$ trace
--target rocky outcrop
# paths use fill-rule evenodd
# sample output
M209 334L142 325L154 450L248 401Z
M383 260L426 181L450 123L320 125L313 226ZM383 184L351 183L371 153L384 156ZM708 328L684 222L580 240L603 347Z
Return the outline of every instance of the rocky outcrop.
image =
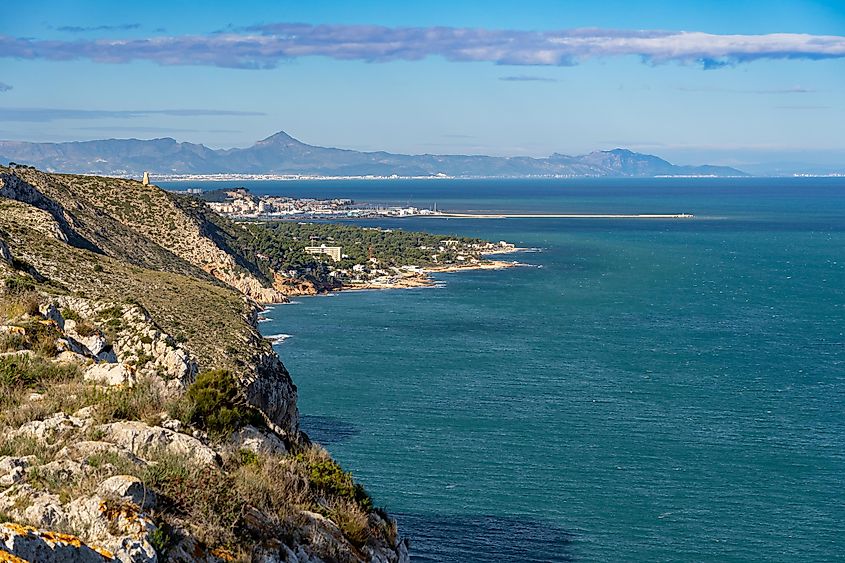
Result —
M123 421L97 426L96 430L103 436L102 440L112 443L141 457L164 452L187 458L193 463L201 465L214 465L219 463L220 458L216 451L192 436L157 426L150 426L142 422L134 421Z
M64 338L70 351L90 358L96 362L85 370L85 379L108 385L132 384L141 377L158 377L171 387L184 388L195 378L198 370L197 363L182 345L159 328L145 311L137 305L117 306L112 304L73 297L61 296L40 308L43 315L64 330ZM79 334L79 321L72 319L64 319L61 310L68 311L83 319L88 328L85 335ZM109 323L114 331L113 339L108 339L101 329L90 329L94 322Z
M296 402L289 399L296 396L297 390L286 369L271 348L255 358L255 370L241 380L248 402L260 410L264 415L269 426L279 434L294 442L299 440L299 416ZM269 344L264 345L269 348Z
M284 292L262 285L262 272L226 249L223 230L202 216L184 212L161 190L115 179L63 176L0 168L0 280L37 288L3 311L19 310L20 317L0 319L3 361L30 370L15 388L4 387L0 428L0 488L0 519L16 522L0 525L0 561L227 561L233 558L266 561L408 562L407 547L386 515L372 509L371 500L325 452L320 453L300 432L296 389L286 369L256 326L256 301L279 302ZM323 467L337 483L326 485L318 476Z
M280 541L268 541L258 544L253 551L251 560L255 563L316 563L324 560L317 553L325 551L338 553L337 561L352 563L363 559L372 563L410 563L407 540L396 537L391 544L367 545L357 548L350 543L336 523L323 515L313 512L305 511L301 514L303 531L308 535L309 541L292 547ZM371 525L376 527L387 525L377 514L371 514ZM360 550L362 556L355 556L354 553Z
M240 449L250 451L256 454L284 454L288 451L285 443L275 434L271 432L263 430L251 425L248 425L235 432L231 438L232 445Z
M26 561L52 563L67 561L112 561L124 563L155 563L159 559L151 541L158 528L133 499L138 493L131 487L127 488L111 482L104 495L96 494L76 499L63 506L57 496L36 491L27 485L13 487L0 496L0 504L11 496L16 503L30 503L24 511L12 510L13 514L30 522L38 522L35 527L8 523L0 525L0 548ZM82 531L81 535L53 532L44 529L58 527ZM124 497L119 494L123 489Z
M99 546L86 544L80 538L70 535L47 531L40 531L35 528L11 523L0 524L0 561L11 563L47 562L54 563L102 563L116 560L113 553Z

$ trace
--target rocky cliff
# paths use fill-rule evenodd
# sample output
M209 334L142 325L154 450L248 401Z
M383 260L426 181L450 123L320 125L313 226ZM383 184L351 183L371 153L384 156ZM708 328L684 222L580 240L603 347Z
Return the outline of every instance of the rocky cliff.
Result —
M251 270L248 257L226 248L225 225L215 225L156 188L114 179L56 175L0 167L0 508L0 561L407 561L407 546L385 512L375 509L363 488L300 432L295 385L256 325L256 301L282 298L259 273Z

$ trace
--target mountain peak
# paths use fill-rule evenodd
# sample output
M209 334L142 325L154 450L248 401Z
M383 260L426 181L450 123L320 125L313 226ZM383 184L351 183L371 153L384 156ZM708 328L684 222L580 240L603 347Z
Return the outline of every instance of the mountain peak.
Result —
M255 144L260 145L283 145L300 144L302 143L283 131L279 131Z

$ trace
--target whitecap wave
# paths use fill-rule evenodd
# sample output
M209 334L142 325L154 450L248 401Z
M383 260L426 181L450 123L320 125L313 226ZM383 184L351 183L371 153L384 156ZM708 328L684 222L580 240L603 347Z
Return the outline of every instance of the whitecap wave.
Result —
M292 335L286 334L277 334L273 335L269 335L264 338L271 341L272 344L281 344L286 340L292 337Z

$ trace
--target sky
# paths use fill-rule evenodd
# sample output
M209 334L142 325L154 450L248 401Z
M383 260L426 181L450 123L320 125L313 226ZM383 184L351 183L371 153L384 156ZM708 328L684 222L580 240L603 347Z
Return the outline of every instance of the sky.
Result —
M280 130L310 144L390 152L546 156L553 153L578 154L621 147L658 155L681 164L727 164L751 169L781 166L845 169L845 0L835 1L531 1L321 2L253 1L4 1L0 28L0 139L51 142L112 138L170 137L215 147L245 147Z

